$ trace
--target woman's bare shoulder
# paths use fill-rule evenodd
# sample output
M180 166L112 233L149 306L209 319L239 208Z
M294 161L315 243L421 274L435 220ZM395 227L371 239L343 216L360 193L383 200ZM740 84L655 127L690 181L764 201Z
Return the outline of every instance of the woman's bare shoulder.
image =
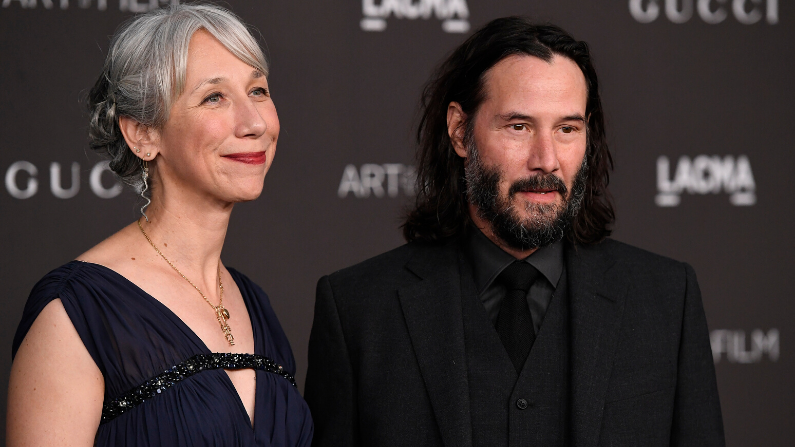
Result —
M102 407L104 384L102 374L83 344L60 299L56 298L49 303L38 316L25 337L12 364L9 383L7 426L7 440L10 445L64 445L62 437L67 434L68 445L89 445L98 425Z
M136 224L133 223L125 227L88 250L77 257L76 260L101 265L116 271L123 270L128 265L130 261L134 261L136 256L140 251L140 234Z

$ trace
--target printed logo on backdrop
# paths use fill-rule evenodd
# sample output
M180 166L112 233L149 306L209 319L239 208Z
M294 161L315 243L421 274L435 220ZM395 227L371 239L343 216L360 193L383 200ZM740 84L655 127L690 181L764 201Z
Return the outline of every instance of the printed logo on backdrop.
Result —
M22 200L31 198L39 192L40 180L39 170L34 164L27 161L17 161L10 165L5 174L5 189L11 197ZM74 161L65 173L60 163L54 162L49 165L49 179L50 193L55 197L62 199L69 199L75 197L81 190L81 165ZM101 161L92 167L89 174L89 185L92 192L98 197L105 199L110 199L119 195L123 189L122 184L116 179L111 183L103 182L103 174L107 172L109 176L113 176L107 161Z
M657 161L657 193L655 200L658 207L674 207L680 205L682 194L697 195L710 195L727 194L729 203L735 206L750 206L756 203L755 182L749 159L745 154L736 157L729 155L724 157L716 156L699 155L693 159L687 156L680 157L673 172L670 160L667 156L660 156Z
M650 23L662 18L676 24L686 23L695 17L708 24L719 24L732 17L741 24L752 25L763 21L769 24L776 24L779 20L778 0L629 0L629 11L633 18L640 23Z
M179 0L109 0L113 3L118 3L119 10L123 12L141 13L156 9L164 5L173 4L171 5L179 4ZM104 11L108 8L108 0L73 0L71 3L70 0L40 0L41 7L48 9L60 9L64 10L76 6L82 9L96 8L97 10ZM13 4L17 4L24 9L38 8L39 0L2 0L1 7L8 8Z
M723 329L711 331L710 336L712 354L714 363L718 363L725 359L728 363L750 364L759 363L765 358L772 362L778 362L780 355L780 335L778 329L774 328L766 332L760 329L755 329L748 334L743 330L731 330Z
M386 30L388 18L408 20L427 20L434 18L441 21L441 27L444 32L451 33L465 33L471 28L468 20L469 12L466 0L362 0L362 12L364 17L360 23L361 30L372 32L381 32Z
M357 167L351 163L344 168L338 191L338 196L343 199L349 196L357 198L367 198L371 197L380 198L388 197L395 198L402 194L406 196L413 196L416 177L416 170L414 166L397 163L376 164L368 163Z

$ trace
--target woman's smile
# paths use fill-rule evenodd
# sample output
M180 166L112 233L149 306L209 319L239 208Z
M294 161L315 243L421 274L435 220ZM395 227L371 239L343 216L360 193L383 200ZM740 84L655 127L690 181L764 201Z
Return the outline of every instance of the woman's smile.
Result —
M256 165L260 165L266 163L267 159L267 154L266 150L261 152L244 152L236 153L225 155L222 157L230 160L247 164Z

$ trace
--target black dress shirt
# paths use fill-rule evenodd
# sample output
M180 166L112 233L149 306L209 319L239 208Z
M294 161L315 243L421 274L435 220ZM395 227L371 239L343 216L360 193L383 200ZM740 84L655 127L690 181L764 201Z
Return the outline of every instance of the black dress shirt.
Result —
M483 304L492 323L496 323L502 301L506 293L504 286L494 281L500 273L516 259L491 241L478 228L470 228L465 243L465 249L471 264L479 298ZM565 267L562 240L548 246L542 247L523 260L537 269L542 275L532 286L528 292L527 299L531 313L535 332L537 334Z

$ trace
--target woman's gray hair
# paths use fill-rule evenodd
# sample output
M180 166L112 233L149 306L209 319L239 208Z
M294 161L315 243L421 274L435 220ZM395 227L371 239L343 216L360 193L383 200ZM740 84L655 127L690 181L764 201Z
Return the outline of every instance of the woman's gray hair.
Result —
M268 68L261 48L246 26L231 12L214 4L171 5L135 17L122 26L112 39L109 51L101 75L89 93L88 104L90 114L89 143L91 148L110 157L110 167L124 182L137 188L141 183L142 161L131 152L123 137L119 125L119 117L126 116L148 127L159 128L166 122L171 105L184 90L189 42L194 33L201 29L206 30L235 56L267 76Z

